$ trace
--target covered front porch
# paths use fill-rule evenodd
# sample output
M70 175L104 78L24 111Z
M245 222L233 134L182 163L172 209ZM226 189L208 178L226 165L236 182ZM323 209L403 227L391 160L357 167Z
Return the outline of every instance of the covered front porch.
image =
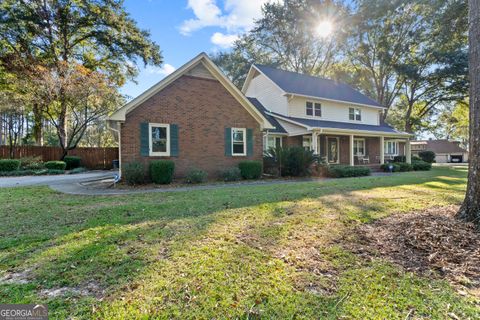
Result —
M387 162L393 162L399 156L405 156L405 161L411 164L411 151L409 137L402 137L387 135L374 135L362 133L352 134L329 132L323 132L313 131L312 133L295 136L291 136L286 138L287 145L300 145L314 151L314 154L319 155L324 162L331 164L377 166Z

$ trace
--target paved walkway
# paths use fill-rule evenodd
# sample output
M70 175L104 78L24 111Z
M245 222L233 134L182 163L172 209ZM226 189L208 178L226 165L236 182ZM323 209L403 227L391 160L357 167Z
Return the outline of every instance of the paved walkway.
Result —
M82 181L98 179L105 177L112 179L116 172L112 171L90 171L90 172L68 175L54 175L32 176L10 177L0 177L0 188L14 187L21 186L33 186L46 185L50 186L61 185L76 184Z
M146 188L132 189L125 189L107 188L113 184L113 177L118 172L110 171L95 171L82 174L70 175L44 176L8 177L4 177L0 178L0 188L23 186L34 186L45 185L59 192L76 195L90 195L94 196L135 194L152 193L181 192L199 190L211 190L225 188L233 188L249 186L290 185L308 182L320 182L328 180L330 178L310 178L286 180L268 180L246 181L234 183L219 183L193 186L171 187ZM373 176L380 176L391 175L388 173L377 173L372 173Z

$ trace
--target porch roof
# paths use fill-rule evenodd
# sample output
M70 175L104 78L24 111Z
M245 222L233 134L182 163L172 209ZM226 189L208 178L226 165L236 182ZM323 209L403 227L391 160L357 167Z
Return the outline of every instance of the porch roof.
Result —
M275 118L271 115L269 115L267 109L262 105L258 99L250 97L247 97L247 98L265 118L269 121L271 125L275 127L275 129L269 129L270 134L271 133L279 133L286 134L287 132L277 120L276 118Z
M396 135L402 135L409 136L410 134L396 130L396 129L386 124L380 125L371 125L354 123L330 121L313 119L306 119L286 116L273 112L267 113L274 117L295 123L309 128L310 129L331 129L355 131L374 132Z

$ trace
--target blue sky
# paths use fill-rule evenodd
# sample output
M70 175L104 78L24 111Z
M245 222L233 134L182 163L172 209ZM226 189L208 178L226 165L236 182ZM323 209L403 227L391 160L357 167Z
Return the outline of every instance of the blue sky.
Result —
M135 79L137 83L129 82L122 89L122 93L131 97L135 97L192 58L203 51L208 53L228 49L232 42L242 33L252 27L253 20L261 16L261 5L269 0L125 0L125 7L140 28L149 30L152 38L161 48L165 64L161 67L152 67L142 68L139 76Z

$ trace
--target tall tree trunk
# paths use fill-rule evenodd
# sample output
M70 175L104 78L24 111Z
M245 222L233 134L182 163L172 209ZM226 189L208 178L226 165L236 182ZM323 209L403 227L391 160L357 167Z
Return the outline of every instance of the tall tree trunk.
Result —
M462 206L458 214L459 217L467 221L474 222L480 229L480 0L469 0L469 63L470 85L470 139L469 162L469 169L466 195Z
M32 128L34 138L35 140L35 144L38 146L43 146L43 118L40 106L36 103L33 106L33 117L34 115L33 130Z

